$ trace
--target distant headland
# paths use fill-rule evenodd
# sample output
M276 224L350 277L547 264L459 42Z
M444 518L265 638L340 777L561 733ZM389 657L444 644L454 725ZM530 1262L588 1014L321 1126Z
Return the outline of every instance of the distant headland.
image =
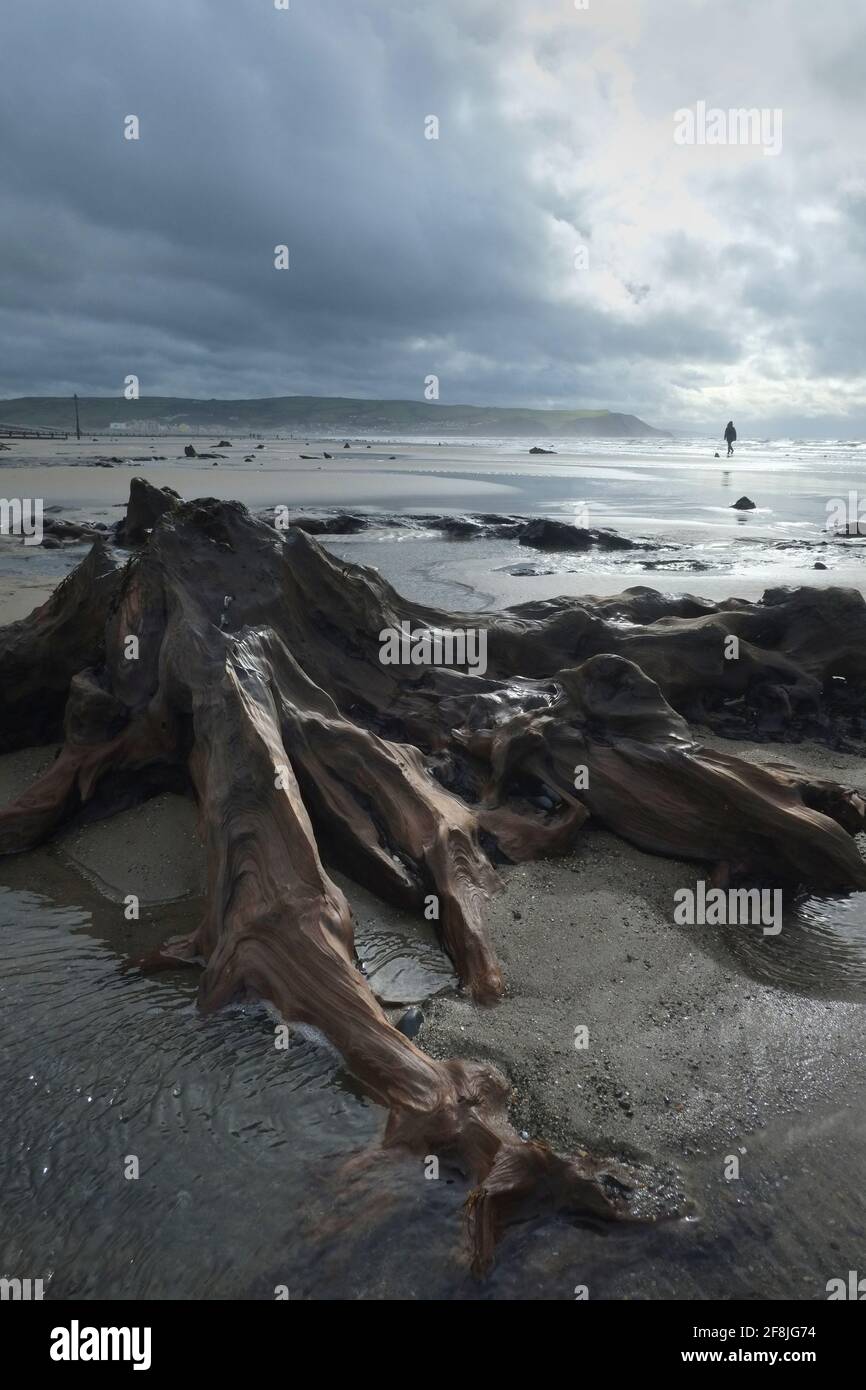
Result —
M174 433L187 431L198 434L224 431L268 433L287 432L324 435L381 434L495 437L664 437L668 432L654 428L634 415L602 410L534 409L519 407L480 406L408 400L376 400L340 397L296 396L243 399L206 399L150 396L129 401L121 394L108 397L78 397L82 432ZM42 429L74 430L74 406L70 397L29 397L0 400L0 420Z

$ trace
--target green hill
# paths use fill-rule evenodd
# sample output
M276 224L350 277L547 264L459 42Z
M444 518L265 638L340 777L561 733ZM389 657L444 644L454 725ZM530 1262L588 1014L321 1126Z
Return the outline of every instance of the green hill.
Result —
M101 433L119 425L135 433L167 432L214 433L309 433L354 436L366 434L466 436L522 436L536 438L563 436L602 437L658 436L665 434L632 415L600 410L549 410L444 404L404 400L371 400L336 397L290 396L240 400L149 397L130 402L121 397L79 397L82 434ZM74 429L74 410L70 398L24 397L0 401L0 423L38 428Z

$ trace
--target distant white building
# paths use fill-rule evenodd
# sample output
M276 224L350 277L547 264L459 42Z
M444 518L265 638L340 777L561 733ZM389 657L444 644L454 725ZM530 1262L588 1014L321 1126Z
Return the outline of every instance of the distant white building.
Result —
M109 432L145 435L189 433L190 426L184 423L169 426L159 421L140 419L132 422L112 422L109 426Z

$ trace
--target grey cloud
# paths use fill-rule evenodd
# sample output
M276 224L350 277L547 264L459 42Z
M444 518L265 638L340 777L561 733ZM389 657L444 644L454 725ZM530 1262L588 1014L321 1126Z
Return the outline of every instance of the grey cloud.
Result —
M860 421L866 420L866 362L856 326L863 310L864 192L844 185L862 136L850 82L864 44L845 21L799 0L782 5L668 3L613 0L589 23L569 6L491 0L320 0L277 12L264 0L157 0L121 7L115 0L7 0L0 16L0 42L8 59L0 92L0 342L0 395L118 392L128 371L139 375L144 394L242 395L308 393L420 397L427 372L441 375L443 400L598 406L637 411L659 425L716 424L717 389L765 342L815 374L815 418L842 413L833 382L845 377ZM786 143L781 159L675 165L680 183L666 202L671 112L700 98L723 105L780 105L786 109ZM688 224L696 209L721 218L726 240L716 243ZM583 238L592 250L587 282L575 281L570 246ZM602 168L593 156L621 121L624 141ZM831 225L802 221L801 209L827 202L835 212ZM121 122L130 112L141 117L141 140L124 141ZM273 270L274 246L290 245L291 270ZM423 121L433 113L441 122L439 141L424 140ZM651 144L631 158L629 132ZM746 415L760 407L760 381Z

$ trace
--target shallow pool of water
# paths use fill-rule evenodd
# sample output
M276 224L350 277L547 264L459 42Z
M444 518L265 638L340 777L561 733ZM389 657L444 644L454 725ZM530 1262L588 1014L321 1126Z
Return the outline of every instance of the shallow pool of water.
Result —
M853 892L845 895L800 895L786 909L779 934L764 934L761 927L739 926L725 929L725 941L735 958L755 979L813 997L866 1002L866 892Z

